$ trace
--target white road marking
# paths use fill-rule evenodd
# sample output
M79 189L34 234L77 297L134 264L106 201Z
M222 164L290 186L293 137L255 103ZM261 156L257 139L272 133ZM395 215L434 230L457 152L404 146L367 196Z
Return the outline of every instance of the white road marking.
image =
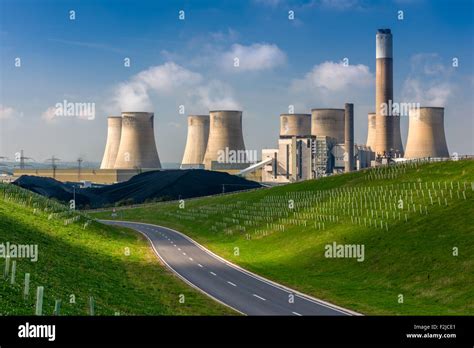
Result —
M235 287L236 287L236 284L233 283L229 281L227 281L227 283Z
M186 256L186 253L185 252L181 253L185 256Z
M303 316L301 314L296 312L292 312L293 314L299 316Z
M193 259L191 258L188 259L191 261L193 261Z
M266 301L266 299L262 297L255 294L253 294L253 296L260 299L264 301Z
M216 273L212 272L209 272L213 275L216 276Z
M202 268L204 267L200 264L197 265Z
M161 229L165 229L185 238L195 246L199 248L215 259L219 260L224 264L244 274L273 287L288 293L295 293L297 297L305 301L308 301L313 303L347 315L361 315L360 313L354 312L344 308L339 307L335 305L316 298L313 298L309 296L277 283L248 271L226 260L207 249L193 240L191 238L180 232L163 226L157 226ZM157 251L153 242L147 235L145 235L149 240L155 252L162 261L181 278L190 285L217 301L243 314L245 314L229 305L216 298L189 281L170 266L166 262ZM134 228L140 232L140 228L136 228L140 225L146 225L146 223L127 223L123 221L120 221L115 224L121 225L120 224ZM252 295L265 301L267 300L255 294ZM200 268L204 266L199 264Z
M179 251L181 251L181 248L178 248Z

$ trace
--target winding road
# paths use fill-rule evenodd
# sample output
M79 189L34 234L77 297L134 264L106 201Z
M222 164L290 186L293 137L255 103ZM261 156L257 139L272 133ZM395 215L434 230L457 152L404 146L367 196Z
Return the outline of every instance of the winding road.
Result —
M122 221L99 220L105 224L116 225L133 229L145 235L149 240L155 252L166 265L185 282L219 302L245 315L282 315L291 316L314 315L357 315L359 314L303 294L273 282L243 269L221 258L178 231L168 228L150 224Z

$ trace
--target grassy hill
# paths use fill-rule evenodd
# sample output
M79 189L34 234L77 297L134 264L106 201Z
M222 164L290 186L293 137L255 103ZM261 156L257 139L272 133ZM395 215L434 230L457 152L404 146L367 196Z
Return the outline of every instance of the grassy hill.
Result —
M186 201L182 210L177 202L119 211L119 219L154 223L174 228L187 234L216 253L254 272L315 296L366 314L387 315L474 315L474 226L474 161L465 161L399 165L395 167L379 168L250 192ZM352 244L364 246L364 259L361 263L354 258L325 258L326 246L334 244ZM110 212L101 212L96 217L110 218Z
M120 229L103 225L90 220L87 216L70 212L63 206L37 195L11 185L0 185L0 244L8 242L12 244L37 244L39 251L38 262L32 262L28 259L17 259L16 283L12 285L9 279L2 279L5 261L0 257L0 315L33 315L35 311L35 295L37 286L44 286L44 298L43 315L53 314L55 300L62 300L61 315L88 315L88 301L91 295L95 301L95 315L201 315L232 314L236 313L190 288L161 265L144 237L127 229ZM22 296L25 273L30 273L31 281L29 297L25 300ZM180 303L180 295L184 295L184 303ZM74 296L75 303L70 302Z

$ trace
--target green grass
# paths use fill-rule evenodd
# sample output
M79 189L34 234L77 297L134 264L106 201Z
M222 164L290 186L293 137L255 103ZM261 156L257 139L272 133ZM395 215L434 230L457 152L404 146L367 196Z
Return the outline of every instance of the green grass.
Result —
M256 191L186 201L184 209L179 209L178 203L164 203L151 206L119 211L119 219L154 223L174 228L185 233L214 252L256 273L320 298L365 314L386 315L474 315L474 309L474 193L471 185L474 181L474 161L465 161L407 165L358 172ZM363 244L365 248L365 259L362 263L350 258L328 258L324 256L325 246L334 242L341 244ZM372 210L378 214L377 223L383 222L383 228L365 225L371 217ZM288 210L288 199L294 199L297 208ZM110 212L100 212L94 216L110 219ZM360 222L351 220L353 205ZM401 194L404 205L402 210L397 205ZM459 248L459 256L453 256L454 247ZM258 216L268 217L269 221L258 220ZM372 203L372 208L365 208L365 202ZM352 196L342 196L347 189ZM245 225L245 221L252 221L253 226ZM399 295L403 295L403 303L399 303ZM322 195L319 201L315 200L318 194ZM277 216L278 212L289 216ZM285 231L277 229L284 225ZM428 197L433 196L433 205ZM236 247L240 254L235 256Z
M88 315L88 296L94 297L96 315L225 315L236 313L185 284L162 265L143 236L128 229L112 227L92 222L84 229L87 217L81 215L79 221L64 226L64 219L77 215L61 212L66 216L49 218L52 211L60 212L64 209L59 205L23 190L2 184L0 188L0 243L9 242L13 244L37 244L39 249L38 262L32 262L27 259L17 259L17 267L16 284L11 285L9 280L2 279L5 261L0 258L0 315L33 315L35 311L35 294L37 286L44 286L44 315L52 315L56 298L62 300L61 315ZM22 298L24 273L31 273L30 296L26 300ZM184 295L184 303L180 303L180 294ZM75 303L71 303L71 296L75 296ZM3 190L7 190L6 199Z

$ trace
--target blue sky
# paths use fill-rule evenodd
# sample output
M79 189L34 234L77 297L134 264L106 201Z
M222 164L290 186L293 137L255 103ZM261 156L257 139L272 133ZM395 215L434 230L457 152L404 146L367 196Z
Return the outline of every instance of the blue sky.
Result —
M417 102L427 106L446 106L445 125L450 152L473 153L473 46L473 1L416 0L378 1L349 0L159 1L48 1L0 0L1 79L0 102L0 156L11 157L21 149L40 162L54 154L71 161L80 156L92 161L101 161L106 135L106 116L124 111L155 111L155 132L161 160L167 162L180 162L186 139L186 115L179 114L179 105L184 105L186 114L206 113L209 109L238 108L243 109L246 146L253 151L276 146L280 114L288 112L289 105L295 105L295 112L307 112L316 107L343 107L344 102L354 102L356 117L356 142L365 143L367 131L367 112L374 110L375 34L377 28L391 28L394 36L394 76L395 100ZM96 119L51 117L51 107L65 99L71 102L93 102L96 108ZM408 120L401 121L405 140ZM179 10L185 10L185 21L178 19ZM75 10L76 20L69 20L69 10ZM232 59L240 57L240 67L234 67ZM348 58L350 67L341 67L343 58ZM453 57L459 58L459 67L452 67ZM295 20L288 20L288 11L294 11ZM124 68L124 60L129 57L132 65ZM22 67L15 67L15 60L19 56ZM405 19L397 19L400 9Z

